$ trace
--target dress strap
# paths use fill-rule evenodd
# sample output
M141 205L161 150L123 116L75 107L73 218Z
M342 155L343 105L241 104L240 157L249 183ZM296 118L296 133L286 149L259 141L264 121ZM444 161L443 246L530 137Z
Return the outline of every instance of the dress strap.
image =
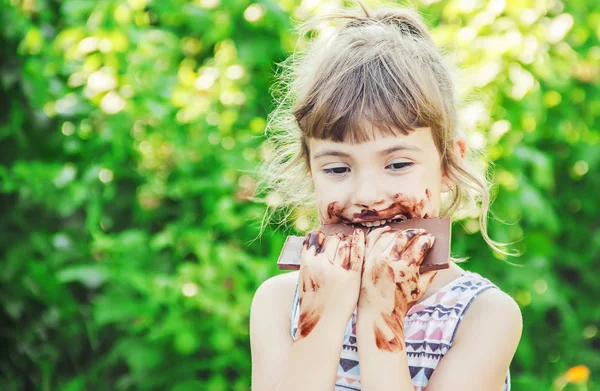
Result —
M290 332L293 340L295 341L296 339L296 334L298 326L298 313L299 307L298 303L299 297L299 281L297 281L293 300L292 307L290 327Z
M459 326L463 319L466 312L476 298L483 292L489 289L494 288L498 289L498 287L489 280L476 273L465 271L462 279L460 279L459 283L452 287L449 291L457 295L460 304L455 307L458 319L449 342L451 346Z

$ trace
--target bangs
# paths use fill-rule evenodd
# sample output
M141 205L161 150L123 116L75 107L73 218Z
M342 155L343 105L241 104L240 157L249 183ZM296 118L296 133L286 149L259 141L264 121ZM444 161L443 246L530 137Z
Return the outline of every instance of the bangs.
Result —
M293 113L305 137L330 140L338 142L360 143L373 140L376 134L374 130L370 131L364 126L369 124L383 136L392 136L405 135L415 128L426 127L439 128L443 101L436 80L436 76L424 61L401 59L402 54L392 50L379 50L370 48L377 53L366 56L360 53L351 52L345 54L364 59L357 64L349 66L343 51L319 72L319 76L303 99L297 102Z

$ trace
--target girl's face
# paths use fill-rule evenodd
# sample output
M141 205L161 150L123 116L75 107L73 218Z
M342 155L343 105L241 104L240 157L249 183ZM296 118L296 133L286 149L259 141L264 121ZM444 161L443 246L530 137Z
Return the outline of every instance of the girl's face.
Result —
M406 135L382 137L379 133L372 141L355 144L316 139L309 139L311 173L316 192L316 199L321 223L356 223L368 226L380 225L385 220L402 220L414 218L425 218L439 216L441 197L441 192L448 192L450 183L442 171L440 157L435 145L430 128L418 128Z

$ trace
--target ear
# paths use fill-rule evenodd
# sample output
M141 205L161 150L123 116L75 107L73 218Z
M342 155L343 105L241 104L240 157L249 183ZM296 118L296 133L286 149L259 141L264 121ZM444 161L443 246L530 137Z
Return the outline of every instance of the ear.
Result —
M460 156L461 159L464 159L466 155L467 146L466 141L463 136L458 136L457 140L455 143L454 147L456 156Z
M466 154L467 146L466 141L464 137L459 135L453 145L453 152L454 156L462 160L465 158ZM454 190L455 184L448 178L447 174L444 169L444 172L442 178L442 186L441 190L445 193Z

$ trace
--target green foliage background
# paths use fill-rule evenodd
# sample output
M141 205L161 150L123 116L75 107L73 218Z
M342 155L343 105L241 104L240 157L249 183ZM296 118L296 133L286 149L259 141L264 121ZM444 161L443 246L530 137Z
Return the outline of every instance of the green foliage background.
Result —
M249 310L254 291L262 281L278 273L275 262L286 233L272 229L254 243L264 207L246 201L255 184L250 172L259 162L267 113L272 107L269 91L276 62L283 60L295 45L290 22L321 11L329 2L218 0L1 0L0 47L0 214L1 347L0 380L1 390L248 390L250 385ZM599 389L600 353L599 325L600 205L600 4L595 0L497 0L489 1L429 0L416 4L433 28L435 40L453 52L467 75L461 87L473 96L464 107L464 128L472 145L488 148L487 160L494 163L495 198L492 211L512 224L490 222L491 238L502 241L521 240L514 247L525 252L517 267L499 261L484 244L472 218L454 224L453 254L472 257L464 267L484 274L516 299L524 311L524 335L511 368L514 390ZM582 364L592 372L568 385L565 370Z

